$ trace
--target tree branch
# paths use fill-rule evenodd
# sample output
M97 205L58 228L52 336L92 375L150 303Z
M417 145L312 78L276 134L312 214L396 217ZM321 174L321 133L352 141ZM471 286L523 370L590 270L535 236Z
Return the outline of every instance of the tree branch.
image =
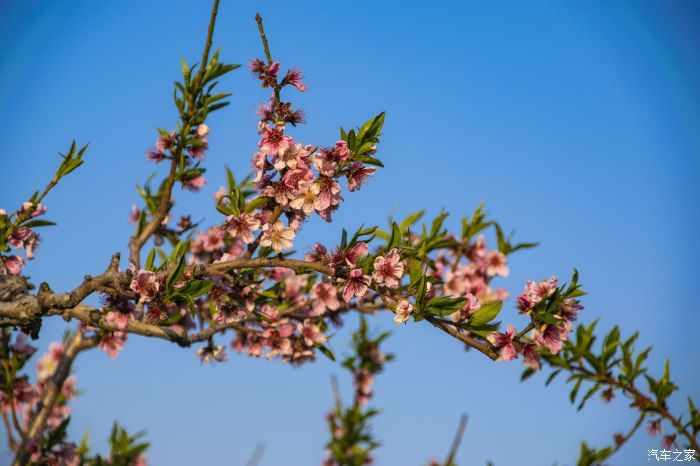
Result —
M172 206L171 197L177 169L184 147L183 138L190 130L190 120L194 115L194 111L197 98L202 89L201 83L207 68L207 64L211 47L218 8L220 0L214 0L210 17L207 36L198 71L194 81L194 89L187 102L187 109L176 148L172 154L169 172L160 194L159 205L151 220L144 228L139 235L132 236L130 243L130 262L140 269L140 252L143 246L156 231L168 214Z
M47 420L66 379L69 375L73 361L79 352L97 345L98 339L85 339L81 330L77 330L67 344L64 352L53 374L47 381L38 404L38 410L27 423L26 437L20 446L12 466L24 466L28 463L33 443L38 441L46 425Z

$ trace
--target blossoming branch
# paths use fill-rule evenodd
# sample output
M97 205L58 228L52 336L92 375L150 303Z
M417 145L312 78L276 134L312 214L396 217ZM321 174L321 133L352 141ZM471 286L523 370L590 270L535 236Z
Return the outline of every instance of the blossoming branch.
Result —
M207 226L192 222L193 214L175 215L177 187L196 192L206 186L206 155L218 132L207 124L208 115L229 105L230 93L218 90L220 79L240 66L221 62L219 50L211 52L218 5L214 0L202 57L194 65L182 60L182 79L175 83L174 100L177 122L171 127L159 128L145 156L160 172L137 187L141 202L132 206L128 220L134 224L124 268L118 251L100 275L88 275L72 290L57 293L45 282L36 287L22 271L27 261L34 259L39 241L38 228L54 225L45 219L47 194L67 175L81 165L88 146L71 145L45 190L34 194L13 212L0 209L0 411L15 464L145 464L146 443L115 425L110 440L110 456L90 455L87 443L75 444L65 436L77 379L71 373L74 360L81 353L96 347L114 360L133 335L165 340L193 350L203 363L225 362L229 351L300 365L312 362L321 355L335 359L330 335L352 313L364 316L353 346L357 354L342 364L354 374L355 398L349 409L338 400L329 418L328 464L369 464L378 442L367 433L374 411L366 409L375 376L390 358L377 350L385 334L372 341L364 318L390 312L398 330L410 323L439 331L491 359L501 361L523 360L525 379L546 366L552 369L549 382L561 372L569 375L572 403L585 386L579 409L597 392L608 402L618 393L629 398L640 418L630 431L616 435L611 446L602 448L581 447L581 464L602 464L646 422L651 434L664 432L663 445L681 445L697 452L700 415L691 399L684 415L671 413L665 400L676 390L667 365L661 378L654 378L643 365L649 350L635 350L636 334L623 341L617 328L607 334L599 351L593 345L595 324L573 328L583 308L580 299L584 294L575 270L568 284L551 277L526 282L513 310L503 311L509 296L502 282L510 274L509 255L537 244L515 242L481 207L461 219L461 231L451 232L444 227L447 211L426 222L422 210L384 226L361 226L353 232L342 230L335 245L316 243L310 251L294 251L298 231L317 216L327 222L366 182L375 182L382 164L378 151L385 117L384 112L322 141L299 141L294 134L296 126L306 123L305 112L292 104L295 93L309 91L302 71L274 60L260 15L256 19L265 56L251 60L247 66L267 95L258 108L257 145L251 145L251 174L241 178L226 168L227 184L216 191L213 201L221 217ZM77 324L63 342L54 344L37 362L35 381L22 372L35 350L27 338L40 338L42 321L56 315ZM530 322L520 330L507 322L515 311ZM445 464L454 465L459 434ZM100 296L101 306L84 304L90 296Z

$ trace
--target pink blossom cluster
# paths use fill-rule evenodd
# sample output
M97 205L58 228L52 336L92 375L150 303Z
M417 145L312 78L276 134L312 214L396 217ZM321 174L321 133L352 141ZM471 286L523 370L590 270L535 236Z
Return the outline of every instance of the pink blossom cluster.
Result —
M6 240L7 244L12 248L17 250L24 249L24 257L18 254L8 255L0 255L0 275L8 274L13 275L19 275L25 264L25 259L31 260L34 259L34 253L40 241L40 236L30 227L21 225L16 228L10 228L10 233ZM43 215L47 210L43 204L28 201L23 203L21 207L13 216L24 218L34 218ZM4 209L0 209L0 225L9 225L11 218Z
M244 330L239 330L236 337L232 343L232 348L239 352L245 352L250 356L259 357L263 355L268 358L281 357L284 362L289 362L296 365L315 360L315 353L314 349L316 345L325 343L327 339L320 324L310 319L305 319L301 321L296 321L282 313L278 309L266 304L261 311L264 316L260 321Z
M368 275L357 263L364 257L368 255L369 249L366 242L358 242L353 246L345 249L337 248L329 255L327 248L320 243L316 243L312 252L307 255L307 260L314 261L329 265L335 268L339 267L348 269L349 273L345 279L342 294L343 300L349 303L353 297L362 298L374 284L376 289L389 290L399 288L404 273L405 263L400 257L398 249L394 248L382 255L377 255L372 264L372 272Z
M450 316L453 321L458 322L467 321L483 304L508 298L508 292L503 288L492 288L491 281L497 276L506 277L510 274L505 254L495 249L489 250L487 243L483 235L479 235L475 240L467 240L466 244L460 243L460 247L449 248L438 253L429 274L444 284L434 287L430 292L435 295L440 295L466 298L462 309L454 313ZM455 237L448 234L445 239L457 241Z
M3 413L10 414L18 419L22 428L27 429L27 423L39 408L38 404L50 377L54 375L65 349L61 343L51 343L48 350L36 363L36 384L30 384L28 377L15 375L10 394L0 390L0 408ZM36 443L30 446L32 461L46 460L46 464L79 465L75 443L58 442L50 451L41 451ZM65 380L57 400L47 418L47 427L52 430L59 426L71 413L71 409L67 404L78 394L75 387L76 379L73 375ZM29 358L35 353L36 349L28 343L26 335L18 332L14 342L8 345L12 357L17 361L17 366L22 367Z
M163 292L165 288L165 277L153 271L141 269L136 272L130 284L130 290L138 294L140 303L146 308L145 315L141 316L123 306L119 311L127 317L114 315L110 317L116 321L122 330L128 325L128 321L135 318L141 318L150 323L158 323L167 318L177 317L177 321L169 326L183 333L188 329L194 328L195 324L190 316L190 309L186 303L163 300ZM118 331L105 344L104 349L113 355L122 348L127 336ZM192 277L187 271L174 286L175 289L180 288Z
M259 227L262 231L262 245L271 247L276 252L290 248L299 222L315 213L330 223L332 212L336 210L343 199L338 179L344 175L348 181L348 188L352 191L359 189L361 185L376 169L366 167L360 162L353 160L346 141L340 139L332 147L322 148L297 142L284 132L288 123L294 126L303 122L303 112L292 109L291 104L280 101L280 90L286 86L292 86L302 91L308 89L302 81L302 73L298 70L290 70L280 79L280 64L275 62L268 65L257 59L250 63L251 70L261 80L263 88L270 87L275 89L269 103L260 106L258 112L260 119L258 128L261 138L258 144L258 151L252 156L252 164L256 174L254 182L259 194L274 200L274 205L268 203L243 231ZM270 213L275 207L283 209L290 221L287 227ZM229 219L229 224L242 222L240 218Z
M569 298L561 301L556 309L548 313L555 322L538 324L533 330L530 336L530 341L522 341L518 339L516 330L512 325L508 326L505 333L495 332L489 335L488 341L499 349L499 359L509 361L517 358L519 354L523 355L525 364L529 367L536 370L540 368L540 353L545 349L552 354L557 354L562 348L563 342L567 340L572 328L571 322L577 321L578 313L584 308L576 298ZM558 281L556 277L551 278L537 282L529 280L526 284L524 293L517 297L517 307L522 315L531 316L535 307L540 303L553 295L557 289Z

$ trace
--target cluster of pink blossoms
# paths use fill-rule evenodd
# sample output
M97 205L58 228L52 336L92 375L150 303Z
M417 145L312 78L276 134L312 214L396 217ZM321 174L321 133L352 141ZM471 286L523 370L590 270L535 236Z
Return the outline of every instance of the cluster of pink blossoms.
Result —
M0 275L8 274L13 275L20 275L21 271L25 264L25 259L32 260L40 239L40 235L29 227L20 226L14 229L6 239L7 243L13 248L19 250L24 248L24 257L16 254L5 256L0 254ZM43 204L35 204L31 202L24 202L19 211L15 212L15 216L27 216L33 218L43 215L47 209ZM5 223L9 222L10 218L4 209L0 209L0 222Z
M34 385L30 384L27 376L15 376L11 396L0 390L0 408L3 412L18 417L21 427L26 430L28 421L40 407L38 403L49 379L54 373L65 350L63 345L58 343L51 343L48 350L36 363L36 381ZM49 451L41 451L37 444L31 445L31 461L36 462L43 460L48 464L59 464L69 466L80 464L75 443L59 442ZM65 380L57 400L47 419L47 427L52 430L59 426L70 414L71 410L68 404L77 394L75 386L76 378L72 375ZM28 344L26 334L18 333L14 342L9 345L9 349L21 366L35 353L36 348Z
M137 316L132 306L108 307L107 322L117 330L102 333L101 347L114 357L124 344L127 335L122 331L136 318L161 323L166 319L177 323L169 324L183 333L197 326L197 320L214 325L241 323L247 330L237 329L238 336L233 344L235 349L260 357L266 348L266 357L279 357L295 363L313 359L315 347L326 342L324 316L336 319L339 311L347 310L353 298L362 299L371 287L387 291L399 287L405 266L396 249L377 257L366 274L367 265L359 267L357 261L368 254L367 244L360 242L348 250L338 250L328 255L322 245L317 245L316 259L331 266L348 269L340 284L324 282L306 284L309 277L275 271L259 271L256 280L262 275L262 283L243 285L216 275L207 277L214 285L206 298L194 302L194 312L186 305L162 299L165 286L163 275L147 270L135 270L130 290L139 296L139 309L145 309L145 316ZM254 59L250 66L265 87L274 89L269 104L260 106L258 131L261 137L252 161L256 173L252 183L263 200L255 198L256 208L248 208L250 201L240 197L233 187L218 190L214 197L221 210L231 210L223 224L198 233L190 243L190 263L221 263L240 258L257 245L278 253L291 249L302 222L314 213L329 221L342 200L339 178L346 177L349 191L357 190L375 170L354 159L345 140L339 140L332 147L320 148L295 142L285 131L287 123L293 126L303 122L303 112L280 100L280 89L290 85L301 91L306 90L300 70L290 70L281 77L279 63L266 64ZM154 150L149 151L148 159L158 162L184 151L187 164L200 161L207 144L208 127L200 125L189 138L170 132L161 131ZM279 283L285 288L280 306L270 301L262 307L263 321L251 317L266 280ZM223 361L226 356L222 346L210 342L197 353L203 361ZM414 307L408 300L388 298L395 309L397 323L406 323ZM135 207L129 220L136 222L142 213ZM362 148L364 158L372 155L377 147ZM184 276L174 288L184 286L189 277ZM292 311L286 307L289 301L294 302ZM239 201L235 209L230 203Z
M130 320L144 317L147 322L156 323L174 316L180 316L179 320L170 326L183 333L188 329L193 328L195 325L191 318L188 305L183 302L173 302L163 300L162 292L165 288L165 277L159 276L156 272L140 269L134 276L130 285L130 290L140 295L139 303L144 305L147 309L145 316L137 315L133 308L125 304L120 309L116 309L112 312L118 312L127 316L114 316L114 320L118 319L123 330ZM175 289L182 288L191 277L189 273L185 273L174 286ZM126 335L119 335L116 341L108 342L115 346L117 350L121 349Z
M325 343L327 339L319 324L309 319L305 319L301 322L296 322L282 313L277 309L269 305L263 305L261 312L266 318L257 325L251 326L244 331L239 331L232 343L232 348L239 352L245 352L250 356L260 357L264 355L268 358L281 357L283 361L298 364L315 360L315 353L314 349L316 345Z
M363 298L373 284L378 288L389 290L399 288L404 273L405 263L400 257L398 249L394 248L383 255L378 255L373 262L371 275L365 274L361 268L356 268L360 259L368 254L368 245L363 242L359 242L346 251L339 248L329 255L326 247L319 243L315 244L313 252L307 255L307 259L329 265L335 268L344 267L350 270L344 284L341 296L345 302L349 303L353 297ZM395 306L396 315L394 319L396 323L403 323L407 321L413 309L413 305L407 299L399 299Z
M538 325L532 332L530 341L518 341L516 329L512 325L508 325L505 333L493 332L488 338L489 342L499 349L499 359L509 361L517 358L519 354L523 355L525 364L529 367L536 370L540 368L540 353L544 347L552 354L557 354L562 348L563 342L567 340L572 328L571 322L576 321L579 311L584 308L574 297L562 301L556 309L550 314L555 319L555 323ZM517 297L517 307L522 315L531 316L534 308L541 302L553 295L558 285L558 280L554 277L539 282L527 281L524 293Z
M290 69L280 81L279 77L280 65L276 62L266 65L258 59L251 61L250 68L261 81L263 87L271 87L275 90L268 105L261 105L258 112L260 117L258 128L261 138L258 144L258 151L251 157L255 175L254 182L259 194L274 200L274 205L284 210L290 220L288 227L276 219L269 205L258 214L249 218L229 218L228 230L241 231L246 234L258 228L262 230L261 245L270 247L276 252L290 248L300 222L315 212L327 221L331 221L331 213L336 210L343 199L338 177L346 176L349 190L354 192L376 170L352 159L346 141L338 140L333 147L321 148L296 142L285 132L286 124L296 125L303 122L303 112L292 110L291 104L279 101L279 91L285 86L290 85L301 91L308 90L301 80L301 71ZM241 235L243 242L251 242Z
M449 316L454 322L465 322L484 304L495 301L502 301L508 299L508 292L503 288L491 288L491 281L497 276L506 277L510 274L505 254L495 249L489 250L485 238L480 234L474 241L470 241L462 247L448 249L437 254L432 267L427 273L443 284L436 286L428 286L428 296L443 296L462 297L466 298L463 308ZM408 303L404 303L401 307L402 315L410 314ZM448 234L444 237L448 240L458 241L453 235Z

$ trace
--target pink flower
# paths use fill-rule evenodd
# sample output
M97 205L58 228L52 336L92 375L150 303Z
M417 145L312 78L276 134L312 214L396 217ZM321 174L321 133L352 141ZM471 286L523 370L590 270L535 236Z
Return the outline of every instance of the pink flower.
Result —
M540 356L538 351L536 345L532 344L527 344L523 347L523 351L524 361L525 365L535 370L540 370Z
M282 152L274 155L274 161L273 165L276 170L281 171L286 168L293 168L302 167L306 169L309 155L313 148L312 146L304 146L299 143L295 143ZM264 167L258 167L261 169Z
M322 315L325 312L326 308L333 311L339 309L340 303L337 297L337 292L336 287L328 283L321 282L314 285L311 291L312 303L312 311L311 315L316 316Z
M267 69L266 71L269 76L276 76L280 70L280 66L279 62L273 62Z
M568 339L568 334L565 329L554 325L543 325L540 329L533 332L533 339L539 344L549 349L552 354L557 354L562 349L563 341Z
M654 436L662 432L661 421L661 419L657 419L649 423L647 427L647 431L650 436Z
M197 356L199 357L202 363L210 363L214 361L225 362L228 358L225 352L224 345L219 345L215 346L211 345L208 345L201 348L196 351Z
M33 253L39 241L39 235L29 228L21 227L14 231L7 240L15 249L25 248L25 253L28 259L33 259Z
M165 154L162 152L157 150L151 149L150 149L146 152L145 157L148 162L153 162L157 163L161 161L166 158Z
M287 84L291 85L295 87L299 90L303 92L309 89L302 81L303 75L301 71L297 69L287 70L287 73L283 79L282 84Z
M611 387L601 392L601 398L602 398L604 402L608 403L614 399L615 397L614 391L612 387Z
M262 137L259 143L259 148L262 153L274 155L280 154L282 153L291 147L293 141L291 137L284 134L284 126L277 126L273 127L265 126L262 133Z
M355 395L357 400L361 405L366 406L369 400L373 396L372 388L374 381L374 377L368 370L361 369L353 374L354 376Z
M227 217L227 221L226 230L232 237L241 239L244 243L249 244L253 242L254 240L253 232L260 228L260 222L254 215L243 213L239 217L231 216Z
M126 333L118 331L112 332L105 332L101 337L99 345L99 349L107 352L110 359L115 359L118 355L119 351L121 351L128 337Z
M550 279L539 282L529 281L526 284L524 293L518 296L516 305L520 312L520 314L529 315L534 307L544 299L552 294L558 285L558 281L555 277L551 277Z
M408 320L411 314L414 307L408 300L402 299L397 305L394 319L393 319L395 323L399 324L404 323Z
M328 259L327 248L322 244L317 241L314 245L314 250L306 254L306 260L315 262L328 263L329 257Z
M50 345L48 350L36 363L37 381L41 383L45 381L52 376L58 366L58 365L65 350L63 344L52 342Z
M363 274L361 269L353 269L350 273L347 279L347 282L342 295L343 299L348 302L355 296L359 297L364 296L370 284L370 277Z
M111 311L107 313L105 318L107 323L112 327L116 327L119 331L124 330L128 327L130 320L130 315L128 315L119 311Z
M0 256L4 265L4 268L12 275L20 275L22 267L24 266L24 261L22 257L15 255L10 256Z
M171 131L168 136L159 135L156 141L155 145L158 152L162 153L170 149L174 146L175 142L175 131Z
M133 204L131 208L131 213L128 218L129 223L137 223L139 220L141 212L137 205Z
M676 443L677 434L670 434L664 436L661 443L664 449L669 450L673 447Z
M375 173L376 169L371 167L364 166L361 162L356 162L352 163L347 174L348 185L348 189L352 192L360 189L362 185L371 175Z
M330 223L332 220L332 213L338 210L339 206L337 205L332 205L327 208L319 211L317 211L318 215L327 222Z
M468 292L465 296L466 300L461 310L456 312L451 315L452 320L455 321L465 320L472 316L482 305L482 301L473 294Z
M210 130L210 128L205 124L199 124L197 128L196 132L198 136L203 137L209 134Z
M141 296L140 302L151 301L157 296L160 289L161 284L155 272L140 269L130 284L130 288Z
M33 355L37 348L28 344L27 340L27 336L23 333L19 333L16 338L15 342L12 344L11 348L15 353L20 354L26 357L29 357Z
M36 204L35 208L31 215L31 217L36 217L44 214L47 210L47 208L42 204ZM35 204L31 202L24 202L21 208L21 212L25 212L31 209Z
M343 140L338 140L335 144L335 152L337 153L339 158L344 161L345 160L349 157L349 153L348 146L347 142Z
M212 196L213 198L217 203L218 204L221 199L228 194L228 189L223 186L220 186L214 193Z
M265 196L274 197L275 201L279 204L284 206L288 204L290 199L295 198L294 189L282 181L278 181L266 186L261 193Z
M9 412L14 409L16 411L20 409L28 407L34 404L37 400L39 395L38 394L36 388L29 384L27 376L16 377L12 386L12 393L9 397L4 391L0 393L0 410L5 413Z
M513 342L513 340L516 334L516 330L512 325L508 325L505 335L498 332L494 332L488 335L487 339L494 347L500 348L499 353L499 360L511 361L517 357L517 352Z
M182 187L191 191L195 192L197 191L206 185L206 180L202 175L198 175L193 178L182 180Z
M202 160L206 151L208 150L208 139L205 137L201 137L197 143L196 139L188 148L188 151L194 159Z
M55 404L52 410L51 410L47 419L47 426L53 429L57 427L69 416L71 412L71 408L64 404Z
M509 276L509 269L507 265L505 253L504 255L501 251L493 250L488 252L486 257L487 263L487 268L486 272L488 276L495 276L497 275L505 277Z
M342 199L340 192L340 186L333 178L326 176L320 176L317 181L319 188L319 195L318 202L316 206L316 210L322 211L332 206L339 204Z
M291 248L296 234L293 228L284 226L282 222L278 220L274 225L266 224L262 227L263 233L260 243L261 246L266 247L271 247L274 251L278 253L282 250Z
M251 60L248 65L252 73L259 73L265 71L266 67L264 63L259 59L255 59Z
M336 250L330 260L330 264L334 266L341 265L346 265L350 267L354 267L360 257L367 255L368 251L368 247L366 243L362 242L358 242L352 249L346 251L344 250Z
M189 215L181 215L176 225L182 233L183 232L187 230L192 226L191 219Z
M387 288L394 288L398 287L404 270L404 264L401 260L397 249L393 248L386 256L377 256L373 265L374 268L373 277L376 283L381 284L383 283Z
M224 237L222 229L215 226L210 228L204 233L197 234L202 238L203 242L203 247L204 251L208 252L212 252L220 250L224 245Z
M77 381L77 376L69 376L65 381L61 389L61 394L65 397L67 401L74 399L78 392L75 386Z
M329 148L322 148L315 156L313 160L313 164L319 171L321 175L329 177L334 177L340 161L337 152Z
M326 342L327 338L319 328L319 327L310 320L306 319L302 324L298 324L298 330L307 346L312 346L315 344L321 344Z
M310 183L306 181L302 181L299 185L299 193L298 197L294 198L289 202L289 206L295 209L300 210L307 216L312 214L319 205L319 197L320 189L317 183Z

